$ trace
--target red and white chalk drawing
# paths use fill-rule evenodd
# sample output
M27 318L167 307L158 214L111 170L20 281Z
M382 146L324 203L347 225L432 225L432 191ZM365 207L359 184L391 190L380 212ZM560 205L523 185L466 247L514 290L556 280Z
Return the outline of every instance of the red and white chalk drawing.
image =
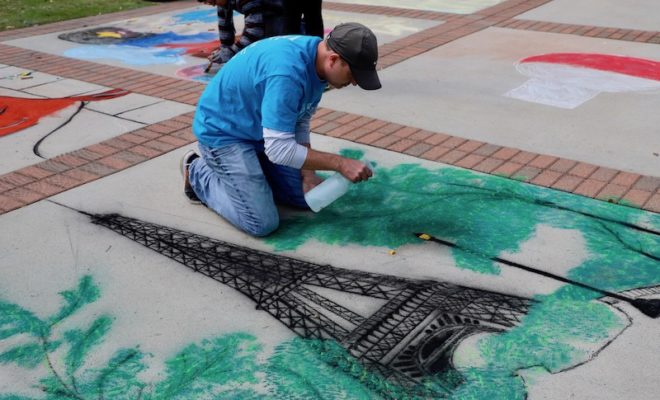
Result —
M660 61L613 55L582 53L553 53L528 57L519 61L515 68L530 79L522 85L506 93L505 96L527 101L568 109L574 109L602 92L615 93L660 89Z
M77 102L100 101L111 99L123 96L130 92L120 89L113 89L104 92L95 94L60 98L43 99L37 98L21 98L4 96L0 96L0 137L14 133L37 124L41 118L55 113L72 105Z

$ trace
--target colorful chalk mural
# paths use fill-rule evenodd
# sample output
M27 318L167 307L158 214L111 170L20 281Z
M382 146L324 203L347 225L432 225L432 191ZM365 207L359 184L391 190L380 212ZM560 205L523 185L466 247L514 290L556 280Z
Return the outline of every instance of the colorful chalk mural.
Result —
M215 49L220 45L218 39L205 42L199 40L205 38L209 38L208 33L202 36L188 35L180 35L170 32L164 34L144 33L140 33L120 28L112 27L101 27L87 30L71 32L59 35L60 39L82 44L91 45L117 45L130 46L142 48L153 47L157 47L169 49L182 49L184 54L188 54L197 57L206 57Z
M258 359L262 347L253 336L243 333L227 334L187 345L166 362L164 378L156 382L143 382L138 375L147 368L149 354L145 354L138 346L117 349L104 366L86 369L86 361L112 328L115 316L101 314L88 325L60 332L57 328L101 296L100 288L91 276L83 276L76 287L61 292L62 304L57 313L41 319L31 311L11 302L0 300L0 341L7 341L16 336L26 339L23 343L0 350L0 364L12 364L25 369L33 369L40 365L46 366L43 377L39 379L37 386L47 399L72 399L101 398L188 399L208 395L224 398L257 399L264 394L265 389L257 387L260 373L265 376L268 390L278 398L303 398L318 393L323 393L322 397L335 398L344 393L350 393L362 398L371 398L370 391L343 370L358 374L361 368L338 346L330 342L294 340L280 345L274 355L264 362ZM30 399L23 395L0 394L1 399ZM318 381L318 385L311 385L310 381Z
M130 65L173 64L186 64L182 56L188 54L202 58L220 45L214 33L206 32L190 35L180 35L173 32L161 33L138 33L115 27L103 27L59 35L59 39L86 44L86 46L74 48L65 51L64 56L86 60L105 59L114 59Z
M602 93L642 92L660 89L660 61L615 55L584 53L551 53L524 58L517 63L516 67L519 72L530 79L522 85L506 93L507 97L568 109L573 109Z
M83 46L70 48L64 52L64 56L87 60L115 60L130 66L171 65L182 66L190 64L184 56L206 59L220 45L216 28L217 18L214 6L179 13L168 17L154 20L134 20L123 23L122 26L107 26L60 34L58 39L85 45ZM208 62L200 60L200 64L186 66L178 69L174 72L176 76L205 83L209 81L217 71L205 71Z
M273 353L265 352L254 332L226 332L173 349L156 380L146 381L141 373L150 366L150 357L139 346L116 349L98 364L85 362L123 316L108 310L63 332L55 327L101 297L103 284L94 274L81 276L77 288L62 288L62 305L48 316L21 306L21 299L0 298L0 363L15 366L14 372L40 370L33 383L43 396L33 397L2 394L0 398L241 398L372 398L527 399L530 382L523 380L525 370L540 374L561 374L597 359L629 327L650 317L605 296L599 290L624 294L633 298L655 298L660 292L660 219L658 215L508 180L450 168L428 169L416 164L402 164L389 168L377 167L374 179L353 188L349 193L318 214L294 214L282 221L281 228L265 242L276 251L293 250L313 240L333 246L333 255L341 257L343 246L369 246L374 249L423 248L433 251L450 250L456 266L431 265L440 277L447 268L469 269L483 276L479 290L433 279L410 279L381 272L375 273L316 264L270 252L259 251L182 230L118 215L84 214L101 232L114 231L126 240L146 246L158 263L167 258L215 280L219 289L234 288L263 312L301 337L279 343ZM584 259L562 273L571 282L580 282L598 290L564 282L558 289L528 298L485 288L491 276L502 275L510 266L495 259L517 252L546 227L579 235L587 253ZM318 291L318 287L385 301L374 313L364 315ZM481 333L474 344L479 359L461 363L453 356L460 343ZM455 244L447 249L442 242L420 240L420 231ZM555 261L539 259L534 268L553 271ZM345 155L360 158L361 151L346 150Z
M101 101L124 96L130 92L119 89L115 89L96 94L59 98L44 99L38 98L22 98L16 97L0 96L0 137L14 133L38 124L39 120L44 117L55 113L80 102L82 107L84 102L95 101Z
M117 26L107 26L60 34L58 39L85 45L67 49L63 54L68 57L89 60L115 60L130 66L169 65L184 65L188 63L185 58L186 55L201 58L207 58L219 45L217 29L213 23L217 21L214 7L205 7L201 9L188 11L160 18L143 19L126 21ZM207 81L206 73L189 78L201 81ZM184 71L180 76L189 77Z
M514 253L543 226L579 232L587 248L588 258L567 272L567 277L592 286L617 292L637 288L649 288L648 295L657 297L660 280L660 219L656 215L528 185L509 180L480 176L468 171L445 169L431 171L415 165L401 165L388 170L378 169L374 181L357 187L326 210L309 218L300 216L289 219L268 241L278 250L294 249L311 239L338 246L353 244L393 248L419 242L415 232L426 232L446 238L459 245L450 249L458 267L486 274L500 274L507 266L492 260L503 253ZM538 367L551 374L566 371L593 359L598 350L587 350L577 342L606 344L632 322L628 317L620 315L619 311L594 300L603 295L574 285L565 285L553 293L539 295L520 325L504 333L489 336L478 343L481 364L458 369L465 380L449 397L459 399L526 399L525 383L520 372ZM543 267L552 269L552 260L547 260Z
M205 233L183 227L190 221L171 209L157 222L125 216L154 211L123 200L121 192L111 193L115 215L72 191L3 216L3 239L0 300L0 399L277 399L534 399L535 378L564 375L590 367L626 341L627 357L641 356L646 343L621 338L636 327L658 322L654 313L660 296L660 215L463 170L427 168L415 163L376 168L376 175L318 214L289 212L276 233L252 248L236 241L222 241L209 237L218 226L203 221ZM177 65L177 76L208 81L202 65L184 65L188 56L204 57L216 45L215 11L211 7L151 20L144 19L59 35L74 46L64 55L85 59L110 59L137 66ZM659 82L657 61L615 55L554 53L527 57L516 68L533 82L508 93L509 97L572 109L601 92L653 90ZM173 319L174 329L131 335L141 304L157 302L144 287L158 284L166 296L180 300L174 281L188 275L196 286L186 296L196 307L184 311L204 319L244 320L241 330L230 324L191 339L166 307L154 319ZM118 90L95 95L50 99L0 98L0 137L37 124L41 117L81 102L123 96ZM498 4L500 0L447 1L443 0L357 0L362 4L467 13ZM9 236L19 235L26 214L33 214L60 235L63 242L44 255L11 257L10 253L29 253L46 244L41 235L7 245ZM565 235L580 252L569 265L552 256L567 250L564 242L545 243L552 254L540 252L521 260L520 254L540 249L547 231ZM48 284L61 292L57 302L25 282L62 275L76 278ZM375 271L350 258L359 251L392 255ZM116 304L126 279L137 282L134 304ZM272 335L277 326L289 334L271 349L263 337ZM387 24L392 36L411 34L410 24ZM531 275L511 284L502 283L521 268ZM457 271L477 278L469 284L452 281ZM168 336L159 355L149 345L159 336ZM312 245L326 252L312 262L305 257ZM413 263L425 263L424 275L406 270ZM203 305L220 301L218 313L209 313ZM246 308L224 307L230 297ZM346 150L343 154L360 159L362 152ZM157 270L141 275L145 263ZM201 285L219 293L211 299ZM44 257L43 265L23 262ZM150 186L131 182L145 193Z

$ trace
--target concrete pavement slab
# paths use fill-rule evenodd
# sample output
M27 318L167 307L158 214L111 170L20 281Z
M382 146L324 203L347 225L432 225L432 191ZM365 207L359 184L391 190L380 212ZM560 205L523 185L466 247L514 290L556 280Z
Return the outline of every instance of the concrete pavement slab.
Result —
M101 102L91 102L85 107L88 109L111 115L115 115L147 106L157 103L162 102L162 100L158 98L134 93L129 94L120 98L111 99Z
M404 38L410 35L435 26L442 24L442 21L433 21L372 14L366 14L326 10L323 14L326 35L337 25L341 23L357 21L371 28L377 38L379 45L390 43L396 40Z
M22 91L14 90L0 87L0 96L14 97L35 98L43 98L43 96L34 95L32 94L26 93Z
M630 327L623 332L611 345L612 349L596 359L578 368L562 372L564 380L559 384L549 376L542 373L534 372L525 375L526 380L533 382L529 394L529 398L545 398L562 399L581 396L588 398L595 393L606 391L614 397L625 398L642 398L639 393L653 391L653 372L640 366L646 365L650 367L657 364L657 360L654 359L657 351L640 353L635 358L617 357L617 353L625 352L626 343L638 342L655 343L658 339L657 329L649 325L633 323ZM622 370L633 371L640 379L636 379L634 383L627 378L626 374L620 374ZM576 387L580 387L580 395L574 392ZM598 379L586 378L597 374ZM615 369L609 368L613 365L618 365Z
M591 38L569 37L557 34L519 31L497 28L489 28L388 68L380 72L383 89L375 93L361 91L355 88L329 92L322 100L322 106L470 139L532 151L542 150L547 154L642 174L657 175L660 170L660 139L657 128L660 124L660 114L654 111L660 107L660 94L658 90L611 92L596 93L593 98L572 109L566 109L505 97L506 93L525 83L530 78L518 72L515 66L527 57L551 53L587 53L621 55L654 61L660 60L659 46Z
M5 67L0 72L0 87L18 90L26 89L48 83L51 83L63 79L60 77L36 71L31 71L14 67ZM29 78L21 77L21 74L29 74Z
M93 343L81 339L91 349L78 362L66 357L66 348L47 352L50 362L31 369L28 363L0 365L0 391L37 396L36 381L57 373L64 377L80 373L78 393L86 391L84 383L127 351L141 360L140 375L118 378L129 392L128 380L147 384L157 394L159 382L169 382L181 372L174 358L224 353L221 369L205 372L230 384L244 382L243 376L225 376L226 366L238 354L255 359L258 378L246 386L247 392L286 397L297 394L301 387L277 384L271 362L286 370L310 361L314 368L308 389L330 382L350 393L373 392L372 399L384 394L347 378L347 371L328 369L309 350L301 354L294 349L301 345L283 321L256 307L229 279L223 284L185 267L185 246L170 254L167 240L192 241L202 250L214 239L241 245L247 262L283 268L281 256L294 257L299 268L313 267L316 274L328 274L341 283L343 274L351 274L352 280L370 279L384 289L397 278L414 287L422 282L443 282L470 288L470 307L424 322L427 332L410 333L427 345L453 331L452 368L460 373L464 383L455 389L481 398L486 392L511 397L533 393L535 398L554 398L563 392L582 398L618 399L623 389L633 387L642 399L659 390L651 372L656 361L644 355L658 350L655 322L624 303L610 306L558 282L481 258L483 253L463 253L440 244L417 240L410 230L449 235L451 240L524 264L607 287L635 287L654 280L641 272L653 267L640 252L623 255L620 241L643 240L651 252L660 245L651 234L617 225L617 221L654 230L660 229L659 216L507 180L426 162L407 156L314 135L314 147L329 151L351 151L377 162L374 180L356 186L340 201L318 214L283 209L281 232L265 241L241 234L205 207L189 205L182 195L177 161L185 148L0 217L4 227L0 234L5 247L0 283L3 307L32 312L34 325L59 315L59 328L46 330L41 340L56 343L62 335L74 341L74 332L95 332ZM329 284L310 284L292 289L307 296L303 303L324 314L332 301L334 312L357 312L367 316L388 302ZM496 315L505 305L480 307L478 299L496 292L506 296L510 312L522 313L514 326L504 328L488 316ZM603 263L618 265L622 272L608 277L597 272ZM80 299L63 314L60 293ZM327 330L334 322L351 330L355 326L334 316L321 324ZM202 393L216 393L224 387L202 382L196 389ZM398 362L406 365L405 350L422 351L412 343L398 349ZM529 311L514 306L516 299L536 298ZM438 327L439 320L445 327L470 326L472 336ZM108 216L95 225L90 214L116 213L129 219ZM21 343L12 339L0 342L0 351L7 352ZM164 233L163 239L140 244L140 237ZM227 345L233 341L256 345L241 351ZM631 360L624 369L606 361L619 358ZM447 307L462 296L456 293L435 307ZM618 237L600 228L605 222L618 232ZM614 375L623 388L613 388L609 379ZM241 282L259 283L241 272ZM620 262L627 257L635 258L631 266ZM552 349L543 345L548 338L556 344ZM636 277L626 285L618 279Z
M59 79L54 81L35 86L30 87L23 89L24 92L50 98L59 98L84 94L95 92L99 92L107 89L102 86L72 79Z
M555 0L520 15L516 18L553 22L631 29L656 31L660 30L660 24L658 20L660 13L660 2L653 0L631 0L624 2L616 0Z
M131 120L113 117L87 110L83 110L66 125L66 131L61 134L56 133L43 142L41 146L43 155L48 158L94 144L130 131L137 130L145 125Z
M352 88L327 92L313 125L323 136L312 134L313 148L375 161L375 175L317 214L283 207L279 230L265 239L242 234L206 207L188 204L182 193L178 158L189 148L192 112L146 127L116 140L85 147L123 132L104 131L131 116L148 123L178 115L180 102L153 103L154 97L113 92L107 87L132 87L143 93L192 103L201 86L142 73L94 75L87 64L66 60L67 77L82 75L103 86L89 93L106 92L103 102L74 101L27 129L6 134L12 102L0 102L0 163L22 162L38 140L53 131L40 145L45 157L77 149L81 150L23 169L0 167L0 397L17 398L332 398L397 399L419 394L422 398L491 399L651 399L660 391L657 375L660 330L642 301L660 298L660 214L545 188L559 179L561 189L613 197L638 196L660 210L659 179L602 167L606 166L653 175L656 168L658 90L651 84L660 55L654 44L525 31L525 21L504 20L517 30L484 27L543 1L498 1L500 13L484 19L477 15L453 17L448 25L416 19L402 22L368 13L396 14L392 9L462 5L466 14L488 6L483 2L412 1L375 3L389 7L343 7L360 13L331 13L378 26L379 44L416 34L412 45L388 45L382 90L368 93ZM173 24L181 36L215 33L215 16L210 7L200 6L176 13L122 21L124 30L167 36ZM535 174L534 185L407 156L403 153L444 161L468 168ZM27 51L0 46L26 66L35 61ZM52 101L1 86L0 95ZM350 137L362 144L330 137L348 132L359 125L365 135ZM118 34L109 23L95 33L110 39ZM572 3L561 2L560 15L567 15ZM163 91L158 83L164 80L178 89ZM112 46L96 49L114 56ZM154 58L176 55L168 50Z
M146 124L151 124L180 115L189 112L194 111L196 107L185 104L165 100L157 103L146 105L142 107L133 109L116 115L121 118Z
M384 6L408 9L413 9L452 13L463 14L468 14L473 13L485 8L501 3L504 0L468 0L462 1L440 0L401 0L397 1L391 0L333 0L338 3L361 4L379 6Z
M115 117L88 110L77 111L77 105L61 111L58 115L44 118L40 120L38 125L25 129L17 133L0 137L0 174L8 173L15 170L64 153L70 152L131 131L141 128L144 124ZM39 143L37 150L40 156L34 153L33 148ZM69 122L62 126L70 118Z

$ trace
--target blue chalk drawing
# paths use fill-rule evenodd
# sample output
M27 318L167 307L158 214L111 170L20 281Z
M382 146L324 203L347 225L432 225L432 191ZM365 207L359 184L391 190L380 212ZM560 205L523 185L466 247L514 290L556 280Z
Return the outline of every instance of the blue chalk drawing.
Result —
M174 23L192 23L199 22L203 23L216 22L217 20L216 7L209 7L208 9L196 10L173 15Z
M172 32L165 32L167 33L158 34L150 36L132 39L128 39L120 45L125 45L139 47L154 47L159 45L183 43L199 43L211 41L217 39L217 33L205 32L189 35L182 35Z
M185 49L171 49L149 48L121 45L106 45L104 46L95 45L73 48L65 51L64 56L78 59L89 60L104 59L117 60L129 65L175 64L185 64L185 59L181 56L185 53Z
M186 64L182 56L186 53L184 48L172 48L156 47L160 45L183 43L201 43L211 41L216 38L216 34L208 32L199 33L191 35L180 35L173 32L168 32L161 34L127 40L123 43L108 45L87 45L70 49L64 52L65 56L84 60L105 59L118 60L126 64L131 65L174 64Z

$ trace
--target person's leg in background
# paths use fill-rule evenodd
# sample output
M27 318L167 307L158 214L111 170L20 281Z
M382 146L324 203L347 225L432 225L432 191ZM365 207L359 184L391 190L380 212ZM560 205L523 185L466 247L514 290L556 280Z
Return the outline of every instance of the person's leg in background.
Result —
M245 47L263 38L265 34L264 26L263 5L263 0L228 0L226 5L222 7L218 6L218 16L221 47L219 52L215 53L211 56L211 61L222 64L227 62L237 53ZM244 28L239 40L235 42L235 30L233 22L233 6L239 12L244 15Z
M218 29L220 44L220 48L210 56L211 61L218 63L225 63L233 56L234 52L232 48L235 41L235 29L233 21L233 0L228 0L222 3L217 5Z
M237 11L241 12L244 16L244 28L241 35L241 38L234 44L233 49L235 53L236 53L249 45L263 38L264 38L264 24L263 13L264 11L263 0L237 0Z
M302 10L302 3L307 0L283 0L285 24L286 24L285 34L293 35L294 34L301 34Z
M258 144L246 143L236 143L218 147L212 148L199 144L201 157L195 160L189 168L189 181L196 195L201 201L236 227L253 236L265 236L277 229L279 222L279 214L273 198L273 193L261 166L257 152L261 151Z
M324 37L324 28L322 14L322 0L302 0L302 12L304 15L304 27L306 35Z
M286 17L284 13L284 0L264 0L264 36L265 38L287 34Z

